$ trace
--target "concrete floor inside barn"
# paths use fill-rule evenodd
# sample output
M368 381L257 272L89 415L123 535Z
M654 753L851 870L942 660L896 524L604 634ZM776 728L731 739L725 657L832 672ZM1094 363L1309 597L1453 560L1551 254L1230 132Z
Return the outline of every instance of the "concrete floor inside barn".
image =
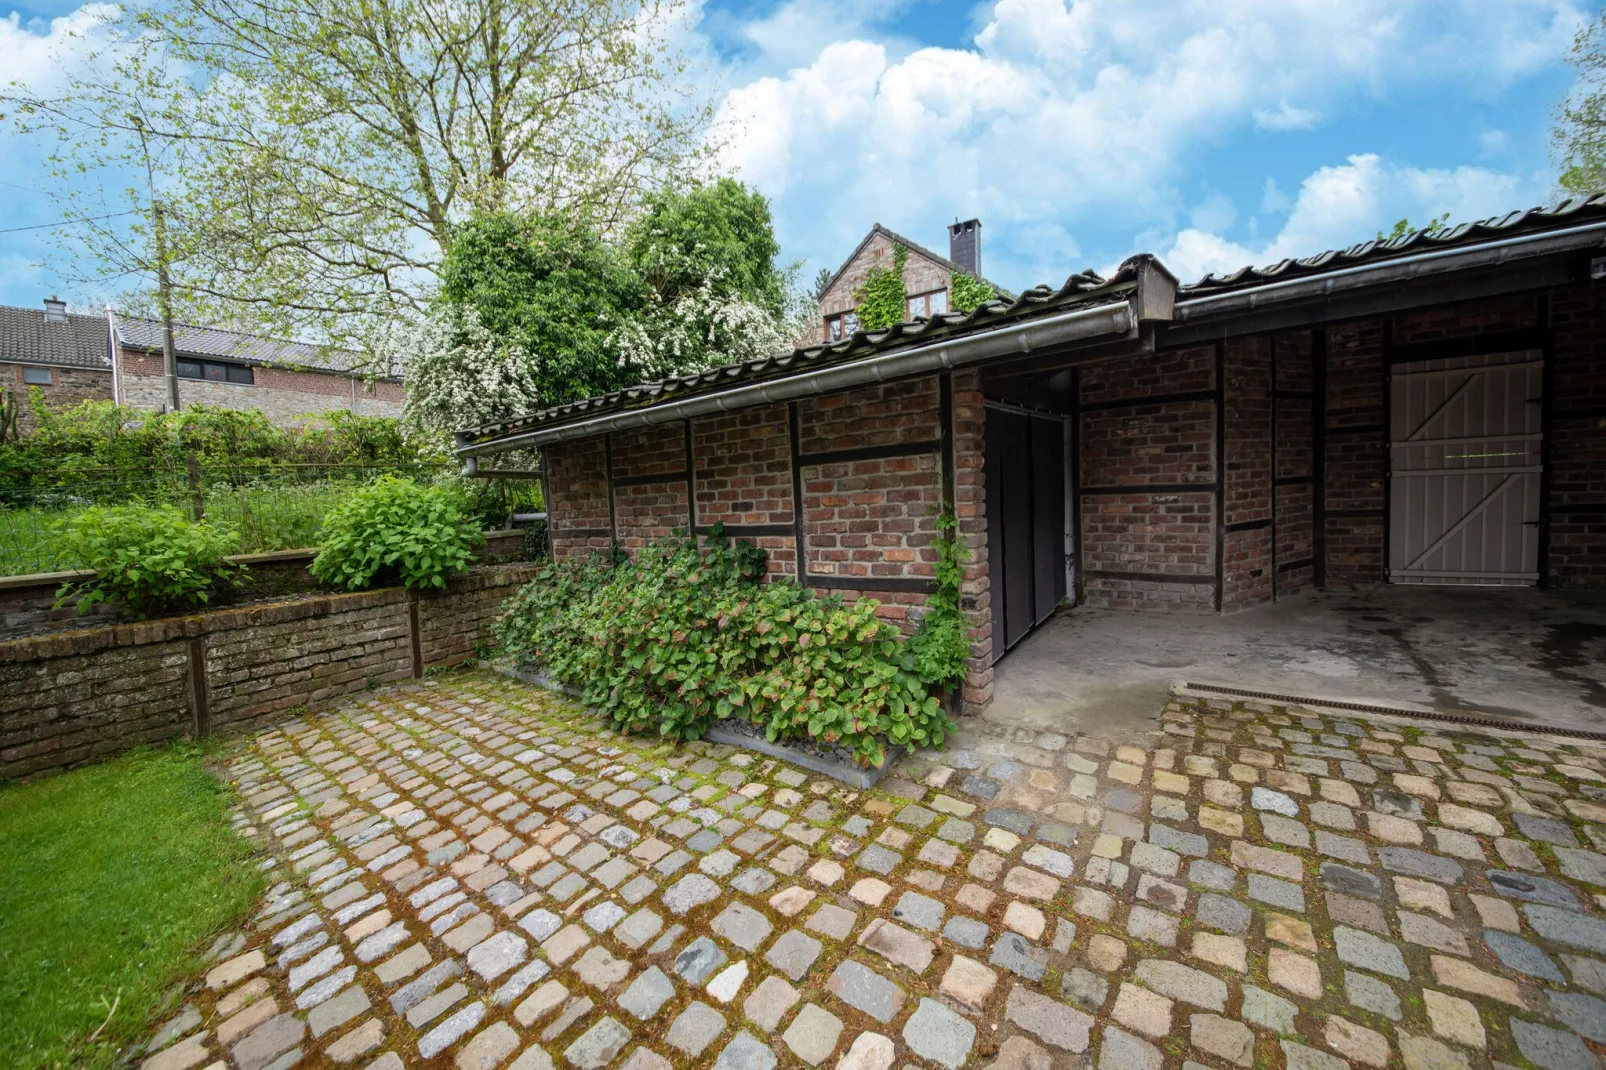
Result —
M1606 728L1606 593L1526 588L1378 586L1356 591L1299 595L1226 617L1082 608L1062 610L1017 645L997 666L994 701L984 714L989 720L1063 732L1137 730L1154 727L1173 680L1442 712L1466 711L1543 725Z

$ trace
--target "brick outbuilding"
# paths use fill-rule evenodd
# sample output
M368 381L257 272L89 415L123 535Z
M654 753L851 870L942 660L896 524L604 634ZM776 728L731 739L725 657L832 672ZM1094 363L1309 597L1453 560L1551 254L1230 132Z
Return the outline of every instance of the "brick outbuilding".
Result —
M974 707L990 700L993 663L1063 603L1202 613L1235 613L1300 591L1376 583L1606 587L1606 197L1593 197L1441 231L1422 232L1182 285L1152 256L1132 257L1109 280L1088 273L962 314L943 314L777 357L621 391L459 434L458 447L472 469L502 450L539 447L545 460L552 554L561 559L718 524L769 549L771 570L821 590L880 600L883 614L913 629L932 583L937 508L951 502L970 553L965 590L973 654L964 697Z

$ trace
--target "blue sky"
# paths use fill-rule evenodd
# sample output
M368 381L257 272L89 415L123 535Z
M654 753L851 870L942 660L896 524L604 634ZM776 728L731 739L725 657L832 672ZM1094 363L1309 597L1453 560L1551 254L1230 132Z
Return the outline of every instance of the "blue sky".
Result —
M976 215L983 220L985 274L1014 290L1086 268L1107 270L1135 251L1155 252L1186 281L1208 271L1310 254L1368 238L1404 215L1419 223L1447 211L1458 222L1546 202L1555 194L1548 134L1554 105L1572 83L1564 58L1575 28L1594 6L1569 0L999 0L978 4L939 0L704 0L687 8L676 35L697 60L718 108L718 160L772 197L784 259L805 261L804 278L840 262L874 221L943 252L947 222ZM20 9L0 27L0 69L25 80L50 78L45 53L62 47L81 8L61 4ZM0 233L0 303L32 305L53 290L80 304L102 299L33 264L48 253L47 231ZM49 222L56 214L44 189L36 147L0 130L0 229Z

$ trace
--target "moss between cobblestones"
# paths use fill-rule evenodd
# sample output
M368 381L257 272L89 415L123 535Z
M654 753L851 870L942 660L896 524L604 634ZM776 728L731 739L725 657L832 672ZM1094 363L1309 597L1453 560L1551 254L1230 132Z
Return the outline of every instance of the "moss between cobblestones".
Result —
M193 746L177 745L127 754L111 761L34 783L0 788L0 1062L9 1067L100 1067L112 1065L121 1048L148 1035L153 1022L172 1012L180 992L173 984L194 972L212 936L244 915L263 889L263 880L247 844L230 829L231 792L205 770L205 753Z

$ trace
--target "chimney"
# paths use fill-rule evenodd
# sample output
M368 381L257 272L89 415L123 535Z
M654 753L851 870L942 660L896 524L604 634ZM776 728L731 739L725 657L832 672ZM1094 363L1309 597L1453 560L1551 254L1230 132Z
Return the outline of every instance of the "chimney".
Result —
M969 274L977 278L981 278L981 245L980 232L981 224L978 218L961 222L957 220L949 226L950 244L950 252L949 259Z
M44 301L45 310L44 314L45 322L64 324L68 322L67 303L53 295Z

